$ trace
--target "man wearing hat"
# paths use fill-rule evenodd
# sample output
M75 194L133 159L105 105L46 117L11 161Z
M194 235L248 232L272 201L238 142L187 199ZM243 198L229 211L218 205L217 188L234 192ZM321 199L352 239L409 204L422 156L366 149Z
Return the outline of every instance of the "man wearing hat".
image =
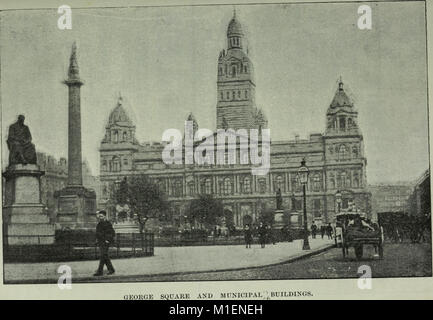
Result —
M115 231L114 230L111 223L107 219L107 215L106 211L102 210L97 213L97 217L99 221L96 227L96 240L100 250L100 260L98 269L94 275L95 276L103 276L103 270L105 264L108 270L108 275L114 274L115 272L114 268L110 260L109 255L109 248L110 244L114 242Z

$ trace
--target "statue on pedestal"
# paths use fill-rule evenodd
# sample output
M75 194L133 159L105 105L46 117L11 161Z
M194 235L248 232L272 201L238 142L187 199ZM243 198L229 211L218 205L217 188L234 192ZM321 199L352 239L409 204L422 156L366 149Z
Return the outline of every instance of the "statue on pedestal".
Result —
M34 144L32 142L32 137L29 128L24 123L25 115L19 115L17 121L9 127L9 131L8 135L7 144L10 152L9 155L9 165L22 164L36 164L36 153Z
M282 210L282 199L281 190L279 187L276 193L276 209L278 210Z

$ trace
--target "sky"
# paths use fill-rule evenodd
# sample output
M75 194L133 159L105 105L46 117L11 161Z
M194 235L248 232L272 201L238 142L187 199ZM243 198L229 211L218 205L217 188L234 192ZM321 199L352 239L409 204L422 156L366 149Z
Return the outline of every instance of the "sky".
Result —
M36 148L58 158L67 156L67 88L62 82L66 77L72 43L77 42L80 73L85 83L81 90L82 134L83 157L89 162L93 174L99 174L99 148L110 112L115 106L120 91L127 111L137 126L137 137L140 142L161 140L163 131L169 128L181 129L188 114L192 111L201 128L215 129L217 61L219 52L226 47L226 30L233 13L233 5L199 6L72 9L72 30L60 30L56 27L59 16L56 9L1 11L0 47L2 124L2 166L6 167L8 154L6 143L7 127L16 121L17 114L25 114ZM337 87L337 79L342 76L346 90L351 96L359 113L359 125L364 136L368 184L391 183L416 180L429 165L428 142L426 44L424 2L395 2L391 3L370 3L372 11L372 30L359 30L357 24L359 3L338 3L271 5L237 5L236 13L246 35L250 57L255 69L256 103L267 115L272 140L292 140L297 133L304 139L312 133L325 131L326 112Z

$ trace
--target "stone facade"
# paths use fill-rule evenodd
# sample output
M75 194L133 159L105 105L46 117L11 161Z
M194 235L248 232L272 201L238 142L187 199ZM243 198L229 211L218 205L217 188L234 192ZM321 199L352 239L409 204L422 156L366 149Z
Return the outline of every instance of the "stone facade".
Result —
M233 212L236 226L242 227L246 216L256 220L264 207L276 209L276 190L281 189L283 209L294 214L302 214L302 190L296 175L303 157L310 171L307 189L307 205L308 221L315 219L318 223L333 222L337 209L335 195L339 189L343 197L340 210L345 211L352 202L362 211L370 215L370 194L366 188L366 157L364 153L363 137L357 122L358 112L344 90L343 82L340 80L338 88L326 114L326 129L324 133L311 134L309 139L301 140L271 141L271 168L266 176L251 175L251 165L240 165L238 149L236 165L189 165L181 164L165 165L161 158L164 145L158 142L140 143L135 139L135 126L126 113L120 99L110 116L100 148L101 207L105 206L115 183L128 176L140 173L145 173L155 180L168 195L173 210L174 224L182 224L189 202L199 194L210 193L223 201L225 210ZM228 49L221 52L218 61L217 100L217 128L249 129L254 128L267 128L267 122L263 112L256 108L254 98L255 88L252 62L243 50L243 35L241 26L237 18L233 17L227 31ZM194 129L199 127L193 116L189 115L188 120L194 121Z

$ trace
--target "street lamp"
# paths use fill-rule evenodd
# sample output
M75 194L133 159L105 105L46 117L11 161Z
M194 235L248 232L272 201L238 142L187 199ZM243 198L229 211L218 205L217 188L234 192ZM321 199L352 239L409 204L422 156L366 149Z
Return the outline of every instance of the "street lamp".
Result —
M302 159L300 168L298 170L298 178L303 187L303 206L304 228L304 233L303 250L310 250L310 248L308 236L308 225L307 221L306 202L306 185L308 181L309 170L306 165L305 162L305 158Z
M335 196L336 198L336 200L338 208L338 213L340 213L340 207L342 199L342 196L340 191L338 190Z

